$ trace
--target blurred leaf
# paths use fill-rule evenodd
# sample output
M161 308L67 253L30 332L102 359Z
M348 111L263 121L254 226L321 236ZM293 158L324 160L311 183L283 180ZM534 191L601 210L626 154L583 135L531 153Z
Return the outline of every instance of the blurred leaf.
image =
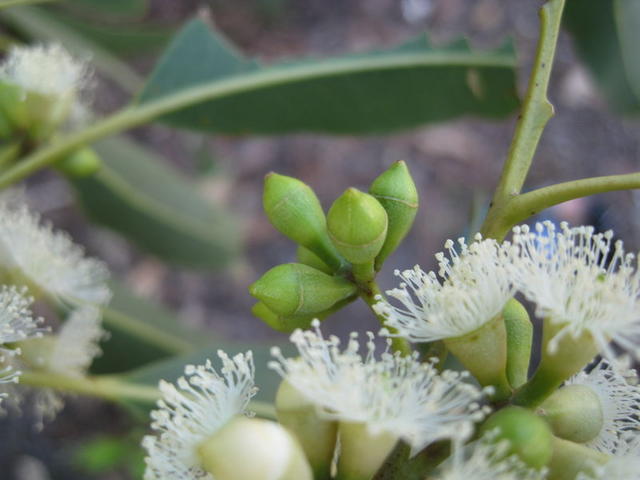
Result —
M123 438L119 436L108 436L104 435L90 440L77 447L74 456L75 463L83 470L88 473L93 475L111 472L122 467L129 471L133 478L142 478L142 474L144 462L144 452L141 447L139 438Z
M512 112L518 105L514 75L515 56L510 46L491 52L471 51L465 41L443 48L433 48L425 35L393 49L324 60L310 59L264 67L235 53L229 45L202 20L194 20L179 33L152 74L139 99L143 103L177 94L187 88L206 84L236 86L234 93L189 107L166 116L162 120L175 126L200 130L233 133L263 133L274 134L295 131L313 131L344 134L381 132L417 126L424 123L441 121L467 114L502 117Z
M144 20L131 20L105 21L104 15L92 16L83 15L64 7L69 4L57 4L44 10L49 18L59 23L64 24L66 28L109 51L118 55L128 57L136 54L154 52L163 48L170 39L175 29L170 27L156 25Z
M67 4L74 7L78 7L97 15L116 16L139 16L143 15L147 12L149 5L149 0L67 0Z
M253 400L268 402L273 402L277 388L280 382L280 377L272 370L266 366L273 358L270 353L271 346L260 344L248 344L229 342L218 342L197 352L164 360L137 370L121 377L123 380L141 384L156 385L162 379L171 382L176 381L178 377L184 375L185 366L191 364L204 364L207 359L211 360L215 368L219 370L221 363L217 353L217 349L222 349L230 356L251 350L253 354L256 372L255 377L259 391ZM285 355L291 353L291 348L287 345L281 347Z
M103 159L103 165L100 171L89 177L72 179L80 200L90 217L128 237L143 249L156 255L169 262L188 267L206 269L226 266L234 259L239 249L240 238L237 226L227 213L215 208L198 195L195 186L170 168L156 155L128 140L121 137L101 141L95 145L95 149Z
M102 344L103 354L95 360L92 366L92 373L115 373L124 372L173 355L193 351L213 342L213 334L192 328L184 324L170 312L160 305L132 294L126 286L117 282L111 282L113 297L108 307L103 308L103 325L110 334L110 339Z
M83 58L89 59L98 72L113 80L124 89L130 92L136 92L142 84L142 80L135 71L112 54L86 38L70 29L63 23L53 18L43 9L36 7L17 7L1 11L0 19L34 39L39 41L60 43L74 55Z
M633 113L640 111L640 101L637 95L640 91L640 71L637 47L640 43L640 10L638 2L626 0L567 0L564 18L564 24L573 36L576 49L596 80L603 94L613 109L622 113Z

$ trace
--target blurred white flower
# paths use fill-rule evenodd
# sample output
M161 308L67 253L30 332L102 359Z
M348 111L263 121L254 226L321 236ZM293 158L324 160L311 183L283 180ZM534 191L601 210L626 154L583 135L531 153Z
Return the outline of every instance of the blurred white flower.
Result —
M11 358L19 354L21 350L14 348L9 348L5 345L29 339L41 337L47 329L41 327L43 319L33 317L30 307L33 299L26 296L26 288L19 289L15 287L1 286L0 291L0 384L17 383L20 372L14 368ZM0 392L0 398L7 397L7 392Z
M143 441L143 447L147 450L145 480L210 480L214 478L202 468L198 452L199 447L236 416L245 414L250 400L256 391L254 384L254 366L251 352L240 354L230 358L220 350L218 354L223 363L222 376L217 373L209 360L202 366L186 366L185 376L178 379L177 386L164 381L159 382L162 398L158 403L158 409L151 413L152 422L151 427L158 432L158 436L146 436ZM252 461L249 455L246 461Z
M514 228L513 244L519 251L512 269L512 274L517 287L529 300L535 303L537 316L547 319L558 327L558 331L548 344L549 352L553 354L564 337L579 338L586 333L590 335L607 358L614 359L615 355L610 346L611 340L638 357L640 337L640 319L638 297L640 293L640 275L635 267L636 261L634 254L625 254L621 240L612 245L613 232L595 234L593 227L585 226L571 228L563 221L559 232L551 222L536 223L535 232L524 226Z
M581 372L567 381L566 385L585 385L595 392L600 401L603 415L603 427L598 436L586 444L591 447L604 453L613 453L620 444L620 436L630 430L640 430L640 387L632 383L638 379L634 370L621 371L619 367L614 368L607 360L602 360L589 373Z
M54 335L50 335L41 340L23 343L24 354L22 358L13 361L16 368L28 369L79 378L85 376L93 360L102 353L98 343L105 338L106 334L101 325L101 313L99 308L87 305L73 311L60 330ZM32 409L37 427L41 428L44 422L52 420L64 406L64 397L62 393L50 388L33 388L21 385L16 385L3 389L12 398L7 402L9 409L20 412L24 399L28 397L32 402Z
M608 452L614 454L609 461L603 465L595 465L590 473L579 473L575 480L640 480L640 434L637 430L621 440L616 448L615 452Z
M403 306L397 307L382 300L374 306L375 311L386 318L385 325L397 330L397 335L418 342L428 342L462 336L479 328L498 315L514 292L508 266L511 250L509 244L500 244L491 239L484 239L478 234L474 243L468 246L462 238L458 239L459 253L456 249L454 241L448 240L445 244L449 257L442 252L435 254L440 266L439 273L442 283L434 272L425 273L417 266L412 270L394 272L404 281L398 288L385 292L391 297L399 301Z
M451 457L438 468L438 472L434 478L438 480L543 480L546 476L546 470L536 470L529 468L515 455L509 455L509 440L495 441L495 432L488 432L479 440L466 446L454 445L454 451Z
M100 261L86 257L82 248L74 243L66 233L54 230L50 224L42 222L38 215L30 212L26 206L11 206L7 204L0 204L0 268L16 283L24 282L58 300L83 303L102 304L107 303L111 295L107 282L109 274L106 266Z
M411 446L414 453L435 441L453 438L466 438L472 434L475 422L482 420L488 411L478 403L487 391L466 383L467 372L446 371L439 373L432 363L421 363L416 356L403 356L389 352L389 346L376 360L373 334L369 333L365 352L361 355L357 334L353 333L345 350L341 352L339 338L324 339L318 328L319 322L314 320L315 331L297 330L290 336L301 357L288 359L275 347L272 352L278 361L270 362L270 367L276 371L292 386L319 408L319 413L331 419L364 424L372 435L387 433L403 439Z
M59 44L51 44L47 45L23 46L15 46L10 49L7 57L0 66L0 78L5 81L22 87L25 91L38 93L43 95L62 96L85 89L91 79L92 71L86 62L81 61L73 57Z

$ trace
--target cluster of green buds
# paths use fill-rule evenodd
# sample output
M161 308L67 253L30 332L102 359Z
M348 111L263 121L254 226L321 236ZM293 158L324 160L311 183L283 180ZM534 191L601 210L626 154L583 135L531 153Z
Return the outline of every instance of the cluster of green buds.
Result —
M10 166L21 157L65 131L72 129L86 120L90 112L82 101L91 82L92 71L86 63L74 58L58 44L26 47L14 47L10 50L6 59L0 65L0 168ZM58 161L57 166L62 173L73 176L87 176L98 170L100 166L100 158L90 147L83 147Z
M298 244L297 257L299 262L279 265L268 271L250 287L250 293L260 301L253 307L253 313L274 329L287 332L308 327L314 318L322 319L360 296L373 303L376 288L373 280L387 258L397 248L411 228L418 208L418 193L405 162L399 161L373 181L367 193L349 187L332 205L326 215L315 193L308 185L292 177L271 173L265 179L263 204L269 219L276 229Z

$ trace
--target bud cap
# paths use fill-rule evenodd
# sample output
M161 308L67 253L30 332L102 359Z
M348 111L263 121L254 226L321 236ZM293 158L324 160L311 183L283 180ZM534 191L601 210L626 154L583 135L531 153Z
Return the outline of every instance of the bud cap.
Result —
M386 212L380 203L372 196L350 187L334 202L328 213L327 226L331 240L342 255L349 261L355 264L363 264L374 260L385 241L388 221Z

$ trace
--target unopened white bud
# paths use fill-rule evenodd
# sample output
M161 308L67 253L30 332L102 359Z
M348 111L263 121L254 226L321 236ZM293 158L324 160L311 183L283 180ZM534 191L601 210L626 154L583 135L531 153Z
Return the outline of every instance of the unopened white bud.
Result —
M197 451L203 468L217 480L312 480L312 473L300 446L295 439L285 428L274 422L254 418L236 417L203 443Z

